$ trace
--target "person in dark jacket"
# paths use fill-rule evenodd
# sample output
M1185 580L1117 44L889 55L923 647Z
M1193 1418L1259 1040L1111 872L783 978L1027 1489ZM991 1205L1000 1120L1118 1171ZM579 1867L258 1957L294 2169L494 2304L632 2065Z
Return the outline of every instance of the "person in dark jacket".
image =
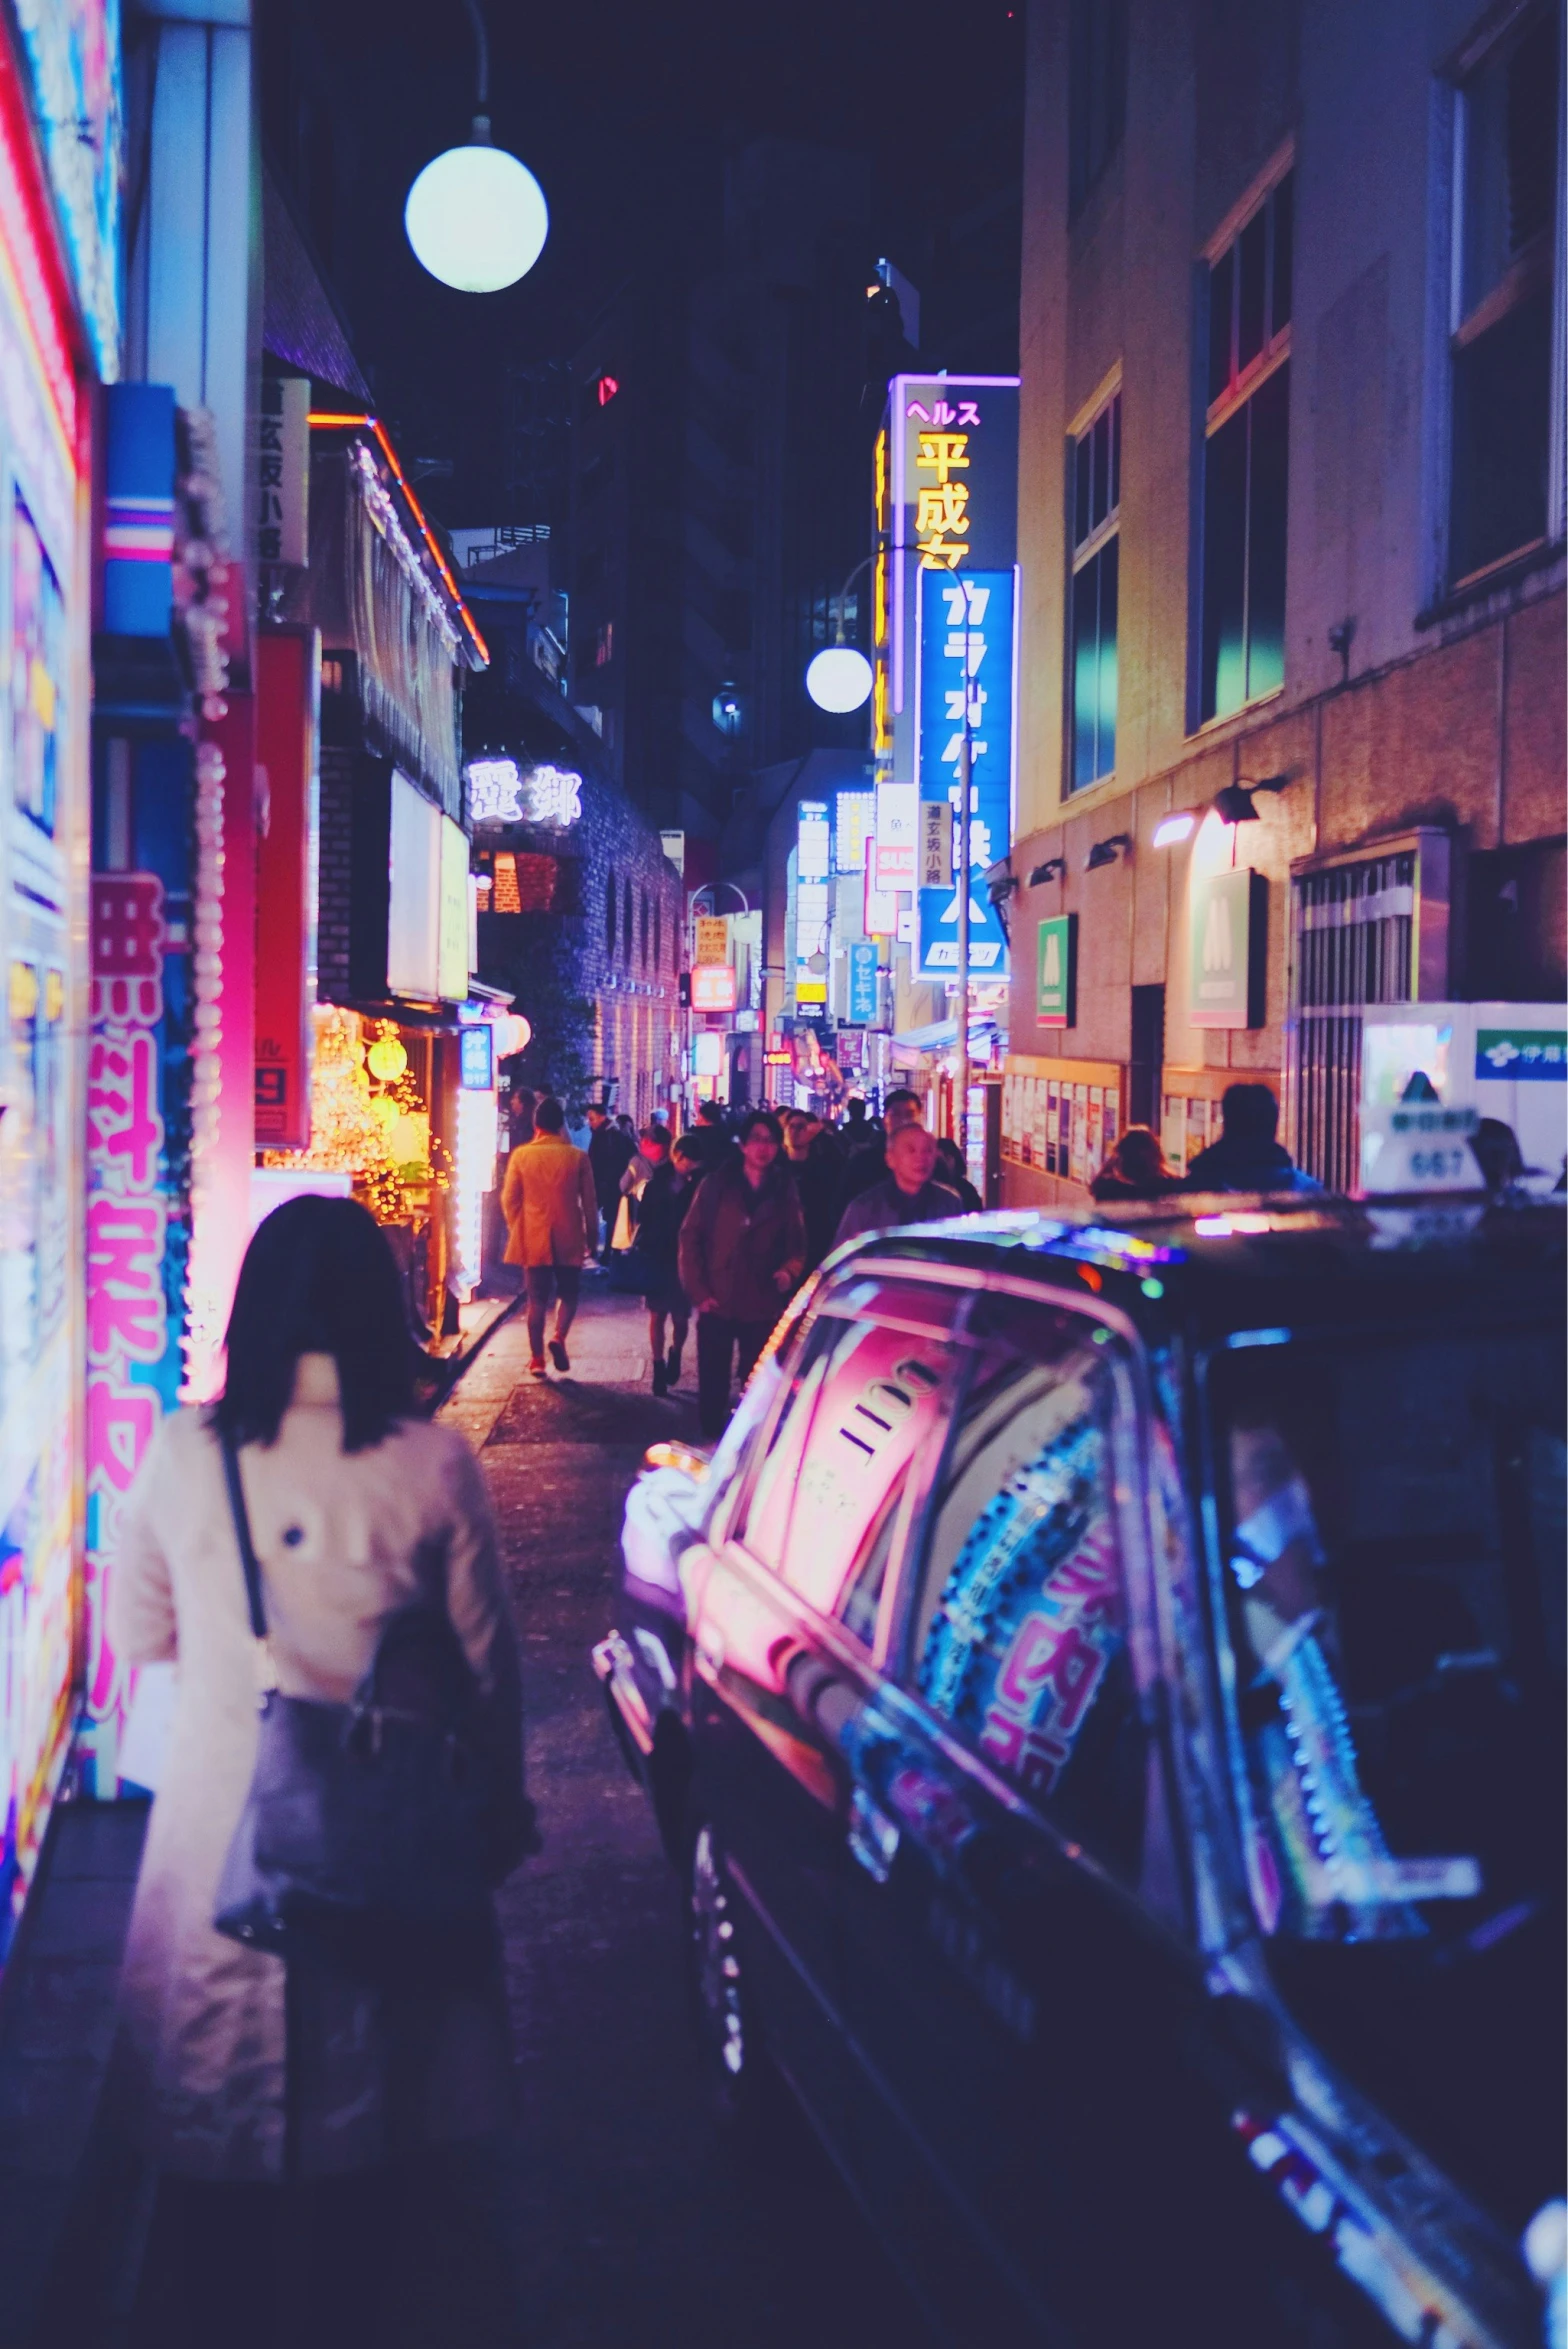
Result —
M680 1281L698 1316L697 1339L700 1423L705 1436L718 1437L729 1415L732 1360L737 1361L740 1383L747 1379L785 1301L805 1271L806 1235L797 1190L779 1160L782 1136L778 1121L767 1111L745 1113L739 1131L740 1150L704 1176L679 1233Z
M900 1128L888 1141L888 1176L852 1200L844 1211L836 1233L836 1246L866 1233L954 1216L962 1211L957 1193L933 1179L937 1165L937 1142L922 1125L912 1124Z
M963 1155L956 1140L945 1135L936 1140L937 1159L935 1180L949 1188L958 1196L963 1213L977 1213L982 1211L983 1203L979 1192L968 1176Z
M612 1120L606 1105L590 1104L585 1114L590 1130L588 1156L603 1229L594 1252L602 1256L609 1245L619 1205L621 1177L635 1153L635 1140L623 1132Z
M885 1181L888 1175L887 1145L902 1126L922 1123L923 1113L920 1097L910 1088L895 1088L887 1094L884 1106L885 1140L871 1127L872 1138L855 1149L847 1162L838 1198L839 1220L850 1204L864 1192Z
M1162 1197L1175 1188L1175 1180L1167 1166L1159 1139L1148 1126L1134 1125L1124 1131L1089 1187L1094 1200L1105 1203Z
M1318 1191L1321 1187L1313 1178L1298 1171L1288 1152L1277 1141L1278 1103L1267 1084L1246 1082L1228 1086L1221 1101L1222 1130L1220 1139L1198 1154L1189 1167L1181 1187L1185 1190L1255 1192L1286 1191Z
M663 1396L679 1382L683 1350L689 1330L689 1303L679 1276L679 1248L681 1229L703 1173L700 1157L688 1136L677 1138L668 1156L652 1169L641 1198L635 1251L645 1270L645 1289L654 1394ZM666 1322L671 1330L668 1352L665 1347Z
M821 1122L798 1110L788 1113L784 1120L786 1160L799 1194L807 1240L807 1271L815 1269L832 1246L837 1218L842 1169L836 1147Z

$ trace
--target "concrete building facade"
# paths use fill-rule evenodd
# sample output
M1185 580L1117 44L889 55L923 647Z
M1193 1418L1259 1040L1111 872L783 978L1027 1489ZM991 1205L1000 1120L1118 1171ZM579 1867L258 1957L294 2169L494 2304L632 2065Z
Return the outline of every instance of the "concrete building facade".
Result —
M1280 1091L1285 1137L1315 1174L1354 1180L1361 1015L1368 1004L1409 998L1556 1001L1564 994L1564 599L1562 65L1555 8L1433 0L1256 7L1234 0L1033 0L1029 45L1021 328L1021 712L1012 896L1013 975L1005 1195L1022 1203L1076 1193L1106 1119L1156 1124L1179 1162L1204 1143L1226 1084L1256 1074ZM1235 866L1259 879L1217 892L1251 940L1252 1001L1209 1005L1215 879ZM1064 993L1041 985L1045 953L1076 959ZM1091 1125L1077 1102L1069 1157L1066 1094L1084 1090L1102 1113Z

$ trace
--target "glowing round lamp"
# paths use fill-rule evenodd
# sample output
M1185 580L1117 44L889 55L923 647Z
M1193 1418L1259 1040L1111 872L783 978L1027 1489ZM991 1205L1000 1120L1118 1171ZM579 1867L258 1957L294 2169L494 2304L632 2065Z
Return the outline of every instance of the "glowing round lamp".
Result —
M393 1084L404 1074L408 1065L408 1055L402 1042L394 1034L376 1039L368 1050L367 1063L370 1072L379 1082Z
M445 150L422 169L411 187L405 206L405 227L413 252L426 270L443 283L463 292L496 292L516 282L534 266L547 238L549 218L545 197L535 177L517 157L491 144L475 142Z
M871 665L861 651L849 645L833 645L815 654L806 672L806 687L811 700L827 713L844 714L859 709L871 694L873 680Z

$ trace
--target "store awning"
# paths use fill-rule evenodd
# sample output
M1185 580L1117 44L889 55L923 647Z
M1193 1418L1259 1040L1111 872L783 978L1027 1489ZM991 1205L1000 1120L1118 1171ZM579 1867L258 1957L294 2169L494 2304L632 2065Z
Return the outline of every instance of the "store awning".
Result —
M926 1025L891 1037L891 1048L894 1054L911 1057L954 1049L957 1042L957 1022L956 1018ZM971 1053L988 1054L996 1032L994 1023L989 1021L971 1021L969 1033Z

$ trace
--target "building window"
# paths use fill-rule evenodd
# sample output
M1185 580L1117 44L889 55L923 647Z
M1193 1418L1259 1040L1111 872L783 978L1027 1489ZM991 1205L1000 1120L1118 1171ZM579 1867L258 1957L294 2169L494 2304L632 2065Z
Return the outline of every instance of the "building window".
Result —
M617 919L617 892L613 872L607 876L605 906L605 950L607 957L614 959L616 947Z
M1293 177L1289 173L1268 192L1208 268L1208 385L1204 463L1199 714L1201 722L1227 714L1283 684L1290 332L1293 234Z
M1074 218L1120 148L1125 124L1128 50L1126 0L1071 0L1069 31L1069 216Z
M1118 388L1071 445L1072 565L1070 668L1071 790L1080 789L1111 774L1115 765L1122 397Z
M1460 85L1455 110L1455 198L1452 288L1449 577L1457 582L1522 551L1549 536L1549 450L1551 437L1553 228L1558 202L1559 21L1556 6L1529 12Z

